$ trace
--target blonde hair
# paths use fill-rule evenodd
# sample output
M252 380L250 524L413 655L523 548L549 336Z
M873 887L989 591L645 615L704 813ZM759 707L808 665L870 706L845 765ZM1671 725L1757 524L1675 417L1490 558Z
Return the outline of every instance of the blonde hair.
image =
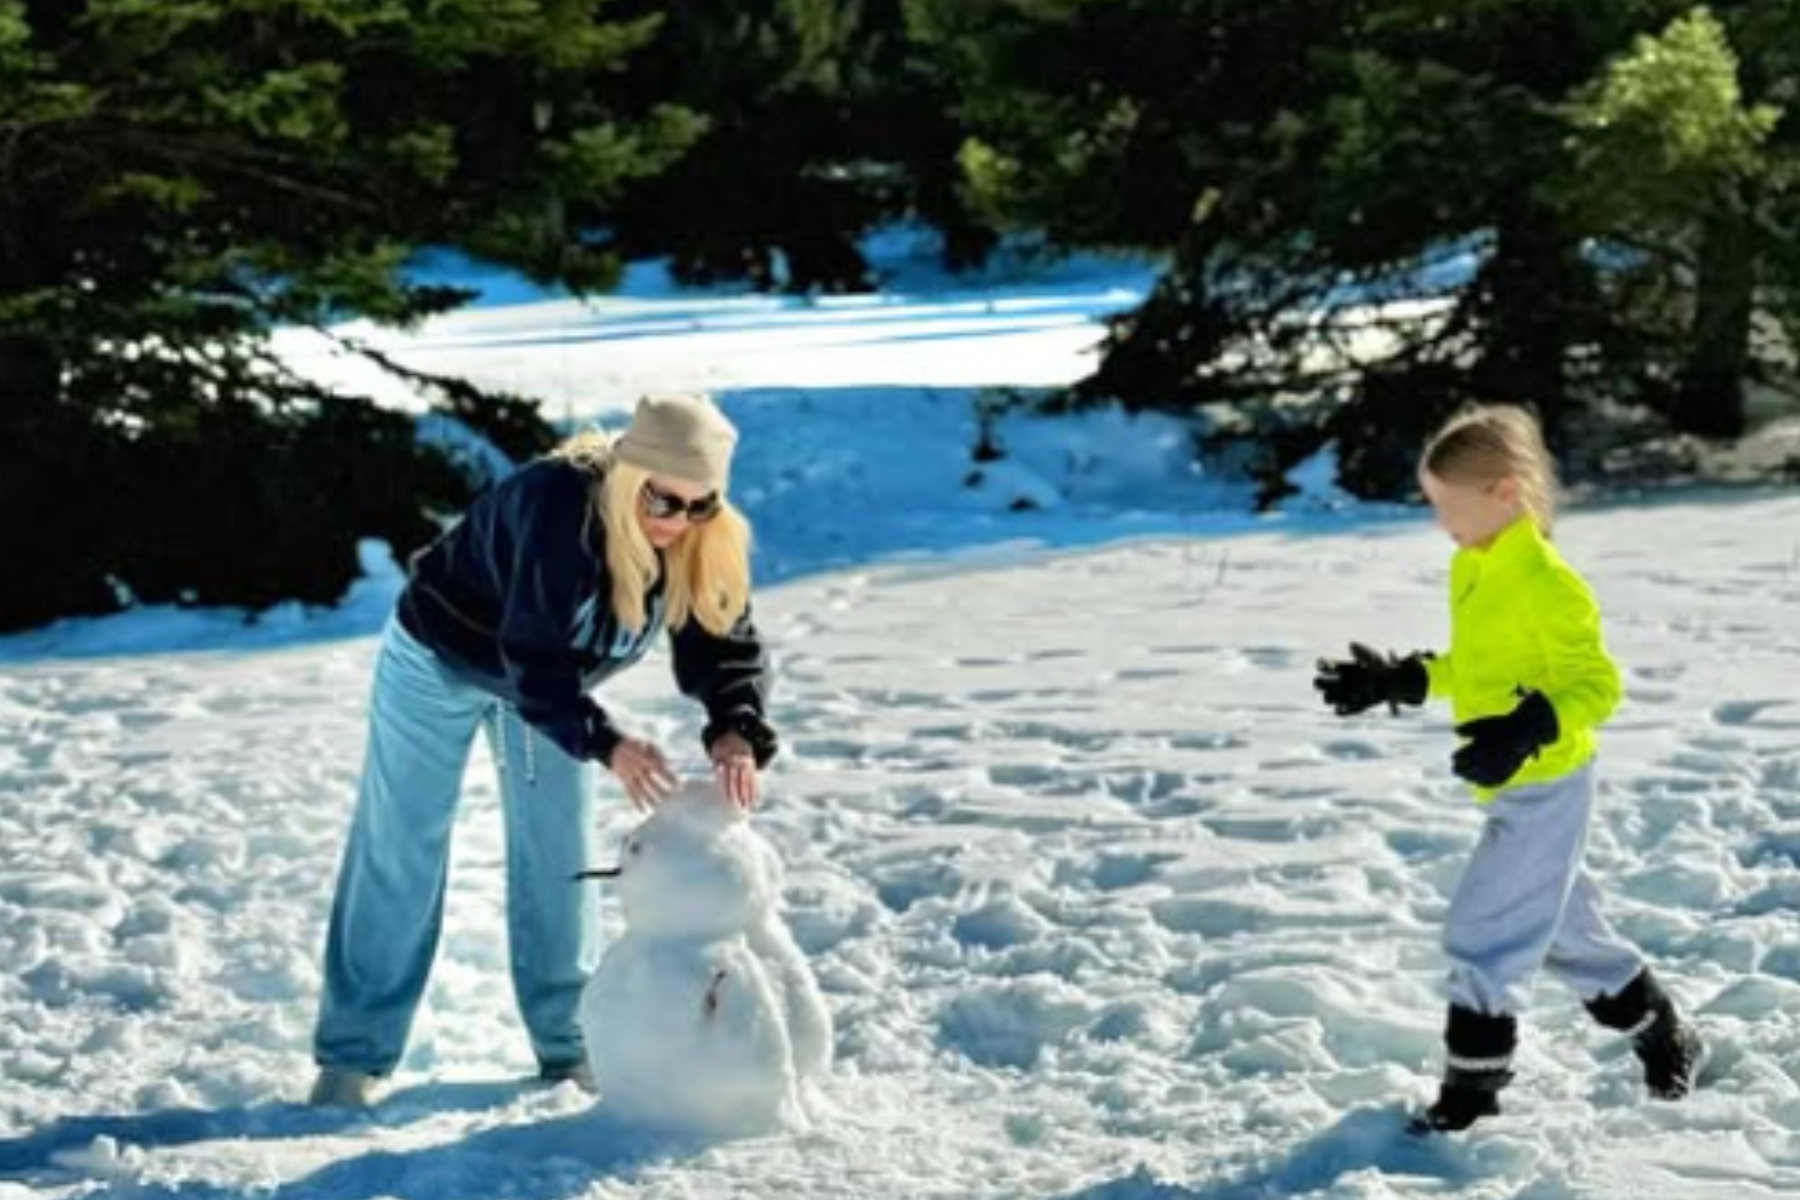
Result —
M1559 486L1555 460L1547 448L1539 422L1529 410L1515 405L1474 405L1453 416L1429 441L1422 458L1422 468L1437 478L1454 483L1489 485L1508 479L1516 481L1521 501L1543 534L1550 535L1554 524Z
M722 497L721 511L710 521L691 525L667 551L661 563L636 517L642 489L651 477L648 471L617 460L613 452L615 434L590 429L575 435L551 451L552 457L568 461L603 477L602 485L594 489L590 518L599 520L604 528L606 565L611 579L610 607L617 621L639 635L647 623L646 598L661 571L666 568L665 602L669 629L680 630L691 618L712 634L724 637L747 610L750 590L749 551L752 531L746 517Z

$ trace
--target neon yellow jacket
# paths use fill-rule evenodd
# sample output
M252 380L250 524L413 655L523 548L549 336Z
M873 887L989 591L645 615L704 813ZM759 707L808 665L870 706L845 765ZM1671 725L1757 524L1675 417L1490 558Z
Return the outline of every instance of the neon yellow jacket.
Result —
M1622 695L1619 669L1603 644L1598 606L1589 587L1527 516L1505 529L1486 549L1459 549L1452 561L1450 577L1451 643L1448 652L1427 660L1431 697L1450 696L1457 722L1509 712L1520 702L1520 688L1542 692L1556 712L1561 735L1498 789L1474 788L1483 803L1502 791L1564 776L1589 761L1596 751L1595 729L1614 711Z

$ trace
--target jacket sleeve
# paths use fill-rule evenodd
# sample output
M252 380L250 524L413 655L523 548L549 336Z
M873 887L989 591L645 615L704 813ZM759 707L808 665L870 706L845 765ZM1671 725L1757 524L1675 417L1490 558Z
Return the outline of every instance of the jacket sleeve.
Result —
M671 633L676 681L682 693L703 703L709 719L701 737L708 750L717 738L731 731L740 734L751 747L759 767L766 766L778 749L776 733L767 722L765 712L768 683L767 658L748 606L737 622L724 636L714 635L693 618Z
M1554 567L1546 572L1534 590L1534 624L1548 670L1544 694L1556 712L1561 728L1565 731L1595 728L1609 717L1623 696L1619 670L1603 643L1599 610L1590 588L1567 567Z
M1447 651L1442 652L1428 652L1422 656L1428 676L1428 697L1435 698L1452 695L1455 688L1455 671L1452 655Z
M578 471L549 468L523 479L497 520L492 551L497 569L507 573L498 636L500 656L523 718L577 760L607 761L621 738L604 711L584 692L571 641L578 607L591 590L598 567L594 555L584 547L589 481Z

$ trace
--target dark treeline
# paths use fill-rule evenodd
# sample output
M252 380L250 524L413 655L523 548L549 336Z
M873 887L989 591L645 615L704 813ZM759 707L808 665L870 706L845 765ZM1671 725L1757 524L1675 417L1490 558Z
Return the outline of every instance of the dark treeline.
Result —
M1472 397L1534 404L1555 434L1577 413L1622 406L1702 437L1739 433L1749 389L1789 387L1800 312L1800 0L1723 0L1706 8L1641 0L811 0L286 0L0 0L0 529L13 565L0 576L0 630L140 600L259 605L283 598L333 600L356 573L355 540L384 536L403 554L466 500L470 484L412 438L410 420L286 375L265 351L267 329L358 314L403 325L464 301L454 290L406 286L399 268L418 246L455 246L550 284L604 291L625 256L668 255L681 278L806 293L878 286L857 242L872 226L903 217L938 227L950 266L976 264L1005 231L1034 230L1058 246L1152 253L1168 267L1147 303L1114 323L1099 371L1059 400L1209 412L1209 427L1243 437L1268 475L1335 438L1346 485L1366 496L1404 493L1420 432ZM425 382L439 405L520 456L551 440L531 401L441 380Z
M1790 111L1800 84L1800 5L1791 0L1726 1L1708 8L1649 0L1477 0L1453 5L1407 0L1174 0L994 5L935 0L920 5L928 37L956 61L967 187L1007 220L1044 229L1064 245L1117 245L1168 253L1172 264L1148 304L1116 323L1101 370L1076 393L1154 407L1222 405L1280 466L1335 437L1344 483L1363 496L1405 491L1421 433L1470 398L1531 403L1556 435L1574 409L1605 401L1659 413L1675 430L1725 438L1741 432L1748 386L1790 386L1800 297L1800 126Z

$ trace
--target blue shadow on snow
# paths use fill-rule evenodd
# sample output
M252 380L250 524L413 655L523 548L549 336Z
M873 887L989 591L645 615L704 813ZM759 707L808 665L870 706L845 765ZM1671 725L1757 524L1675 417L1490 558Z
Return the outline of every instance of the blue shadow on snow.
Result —
M1287 1150L1282 1157L1223 1180L1189 1187L1159 1181L1142 1167L1124 1177L1060 1196L1055 1200L1277 1200L1281 1197L1327 1195L1347 1175L1370 1171L1415 1180L1431 1180L1448 1190L1489 1178L1496 1172L1486 1160L1480 1137L1418 1139L1404 1132L1409 1113L1397 1107L1362 1107L1349 1112L1332 1125Z
M405 1200L438 1200L499 1193L518 1200L560 1200L591 1191L601 1181L629 1178L638 1168L693 1157L713 1143L673 1137L622 1124L597 1108L586 1112L484 1129L451 1142L402 1151L375 1149L332 1161L291 1182L253 1189L260 1200L369 1200L390 1196ZM63 1118L42 1130L0 1144L0 1181L44 1187L107 1181L107 1168L90 1169L73 1157L104 1137L122 1148L156 1149L222 1141L284 1142L328 1135L347 1135L367 1127L398 1127L448 1112L486 1110L505 1105L542 1086L533 1080L489 1083L439 1083L396 1092L367 1113L332 1111L286 1104L219 1110L171 1110L138 1115ZM134 1178L128 1186L132 1197L180 1197L184 1200L224 1200L243 1196L242 1185L223 1187L192 1179L163 1182Z

